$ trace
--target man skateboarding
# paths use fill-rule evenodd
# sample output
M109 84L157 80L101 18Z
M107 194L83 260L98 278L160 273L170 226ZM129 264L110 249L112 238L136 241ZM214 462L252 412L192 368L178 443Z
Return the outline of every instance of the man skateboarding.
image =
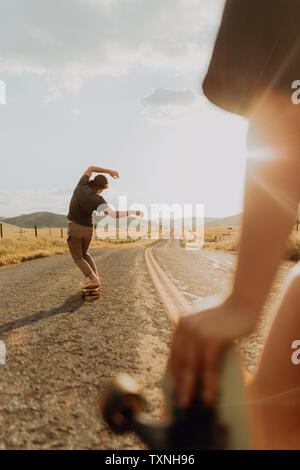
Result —
M73 193L70 203L68 217L69 222L67 239L70 252L75 262L86 278L83 288L90 289L95 289L100 286L100 282L97 268L94 261L88 252L93 236L93 212L98 210L114 218L120 218L127 217L131 215L143 216L142 211L115 211L109 206L101 195L102 191L108 188L108 180L102 173L108 174L115 179L119 179L119 172L98 167L92 166L88 168L80 179ZM99 173L91 182L90 180L92 173Z

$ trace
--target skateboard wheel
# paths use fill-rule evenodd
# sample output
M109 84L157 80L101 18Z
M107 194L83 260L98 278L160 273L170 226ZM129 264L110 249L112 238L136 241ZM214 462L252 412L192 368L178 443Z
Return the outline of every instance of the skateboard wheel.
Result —
M91 292L88 291L84 292L83 290L82 295L82 297L86 300L93 300L97 299L101 297L101 293L99 291L95 292L91 291Z
M139 385L127 374L120 374L113 383L110 384L102 397L98 401L98 412L112 429L115 433L123 433L129 430L132 421L134 417L145 410L145 401L141 394Z

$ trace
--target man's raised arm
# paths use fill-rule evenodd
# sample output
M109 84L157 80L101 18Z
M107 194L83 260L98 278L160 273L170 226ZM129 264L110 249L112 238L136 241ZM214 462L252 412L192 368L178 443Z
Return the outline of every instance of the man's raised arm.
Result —
M86 175L90 178L92 175L92 173L101 173L108 174L115 179L117 179L119 178L119 174L117 171L106 169L99 167L94 166L90 166L85 172L84 175Z

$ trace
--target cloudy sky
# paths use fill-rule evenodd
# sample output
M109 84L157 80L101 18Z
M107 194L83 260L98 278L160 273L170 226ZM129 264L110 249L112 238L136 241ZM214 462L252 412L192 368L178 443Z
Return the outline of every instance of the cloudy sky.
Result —
M120 170L120 181L112 181L110 189L105 194L107 200L115 204L118 195L128 195L128 201L146 203L204 203L206 216L224 216L239 212L241 208L245 159L246 124L242 119L223 112L208 103L201 91L201 83L209 61L224 4L222 0L1 0L0 15L0 80L6 84L6 104L0 104L0 153L1 157L0 216L11 216L43 210L66 213L71 192L78 179L88 166L95 165Z

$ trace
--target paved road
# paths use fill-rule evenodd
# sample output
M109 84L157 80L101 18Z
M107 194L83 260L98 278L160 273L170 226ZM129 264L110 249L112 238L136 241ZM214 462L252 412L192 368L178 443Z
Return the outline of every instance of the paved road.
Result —
M194 250L182 249L178 240L171 240L158 248L153 247L153 253L160 266L165 270L176 286L184 295L188 302L196 308L200 308L203 300L209 296L229 292L231 288L237 260L237 255L213 250ZM256 331L245 340L240 343L240 347L245 366L250 373L254 373L258 357L262 349L265 336L273 316L274 306L280 294L283 283L286 276L290 270L295 264L291 262L283 262L273 285L263 313L257 327Z
M100 392L109 379L119 372L130 372L145 388L150 412L154 418L158 418L162 401L160 382L166 362L168 351L167 347L172 328L152 284L144 260L144 248L132 248L97 249L94 256L103 279L103 297L91 303L83 302L78 289L80 274L69 255L61 255L0 269L0 283L2 290L2 301L0 305L0 340L5 341L7 348L7 364L0 366L0 449L136 449L144 447L133 435L115 437L96 416L95 402L100 387ZM228 290L232 279L237 256L226 253L209 251L191 251L180 249L178 241L159 242L153 250L154 256L189 301L200 307L202 298ZM271 317L271 308L284 278L293 263L284 263L274 284L266 310L257 332L241 345L245 364L251 372L254 368Z
M0 308L0 339L5 341L7 348L7 364L0 366L0 449L130 449L143 447L134 436L115 437L96 416L95 401L98 393L110 378L120 371L129 372L145 387L152 416L158 416L162 398L159 386L167 355L167 343L172 329L154 289L145 265L143 248L113 249L96 250L94 257L103 277L103 297L91 303L83 301L78 290L80 273L68 255L61 255L0 269L0 281L2 296Z

